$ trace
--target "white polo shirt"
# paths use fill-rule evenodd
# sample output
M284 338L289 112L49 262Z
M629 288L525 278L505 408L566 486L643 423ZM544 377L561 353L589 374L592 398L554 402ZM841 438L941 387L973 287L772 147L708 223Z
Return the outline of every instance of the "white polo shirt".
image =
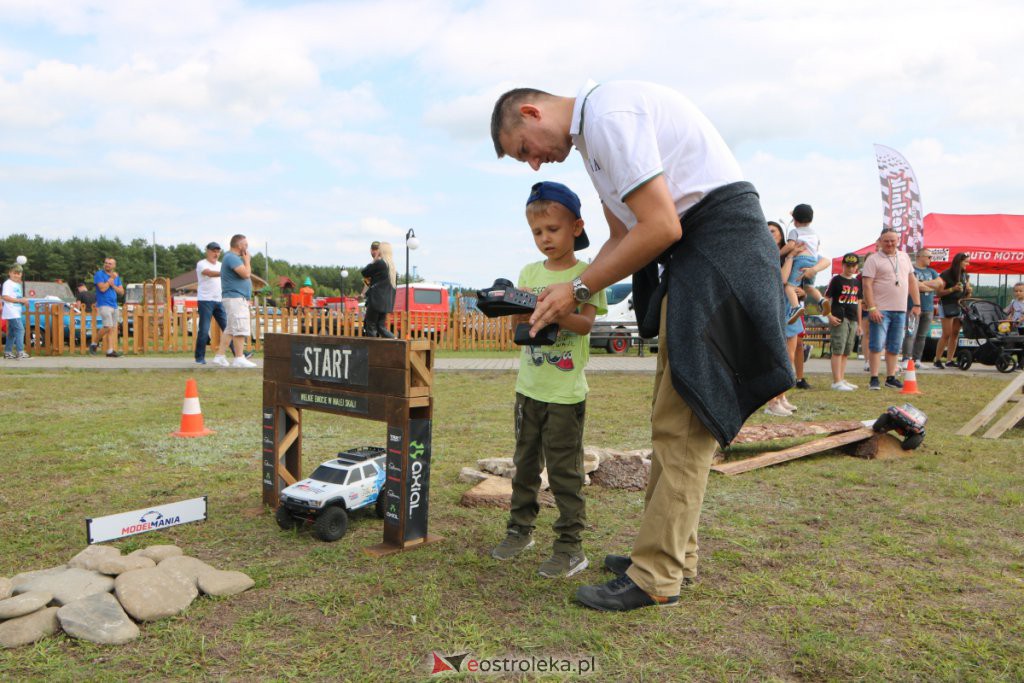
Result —
M709 120L684 96L670 88L646 82L618 81L601 84L589 80L579 92L575 102L570 130L574 146L581 152L588 173L604 204L630 229L638 220L623 200L633 191L658 175L663 175L676 206L677 214L681 215L714 189L743 179L740 168L731 151Z
M196 265L197 285L197 300L202 301L213 301L218 302L222 301L221 288L221 277L210 277L203 274L203 270L214 270L220 273L221 267L221 262L212 263L203 257Z

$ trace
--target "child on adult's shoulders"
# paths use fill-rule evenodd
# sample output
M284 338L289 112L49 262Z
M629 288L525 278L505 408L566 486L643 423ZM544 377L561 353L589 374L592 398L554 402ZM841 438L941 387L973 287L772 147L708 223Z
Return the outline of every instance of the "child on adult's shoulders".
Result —
M589 357L589 335L596 315L607 312L604 290L589 294L579 278L588 265L576 258L575 251L589 247L578 196L563 184L552 182L535 183L527 200L526 216L536 246L546 259L525 266L519 275L518 288L537 293L556 283L572 282L578 305L576 310L556 320L560 331L552 346L523 346L517 379L514 424L516 439L512 500L505 539L490 552L493 558L508 561L534 545L533 534L539 509L540 474L546 463L549 484L559 510L552 555L539 566L538 573L546 578L567 577L584 570L589 564L581 544L586 519L584 498L583 435L587 386L584 369Z
M810 301L820 304L824 295L813 286L814 278L827 261L821 265L820 248L820 237L811 224L814 215L812 207L807 204L798 204L791 213L795 225L787 235L787 250L793 257L792 267L784 287L787 300L791 310L788 322L792 323L803 313L803 306L799 303L798 290L801 288Z

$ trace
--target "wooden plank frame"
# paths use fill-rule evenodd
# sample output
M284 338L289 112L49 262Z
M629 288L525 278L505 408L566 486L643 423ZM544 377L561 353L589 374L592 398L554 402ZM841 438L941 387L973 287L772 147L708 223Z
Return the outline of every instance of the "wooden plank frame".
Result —
M308 410L383 422L387 425L386 451L387 477L383 542L366 549L370 554L380 556L443 540L428 533L429 483L433 402L432 398L434 342L423 339L412 340L267 333L264 342L265 353L262 420L262 485L264 505L278 507L280 490L302 478L302 413Z
M1024 373L1012 380L980 411L959 430L955 434L962 436L970 436L991 420L1004 404L1015 399L1024 388ZM983 435L983 438L998 438L1007 430L1012 427L1024 417L1024 411L1021 407L1024 403L1018 403Z

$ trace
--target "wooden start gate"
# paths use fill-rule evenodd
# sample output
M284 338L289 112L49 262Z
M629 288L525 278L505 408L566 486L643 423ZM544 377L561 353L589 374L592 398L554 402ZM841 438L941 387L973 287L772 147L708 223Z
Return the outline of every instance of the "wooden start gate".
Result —
M277 508L281 489L302 479L302 411L315 410L338 415L387 422L386 471L383 542L366 550L379 556L442 539L428 534L429 488L432 428L433 343L427 340L404 340L312 335L268 334L265 340L264 382L262 420L263 504Z

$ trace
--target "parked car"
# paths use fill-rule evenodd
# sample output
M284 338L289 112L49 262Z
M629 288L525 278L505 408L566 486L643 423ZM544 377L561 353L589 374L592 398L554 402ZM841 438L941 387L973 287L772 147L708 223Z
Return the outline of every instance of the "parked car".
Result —
M47 314L50 306L57 304L63 307L62 326L65 342L69 344L73 328L76 344L90 343L93 336L93 315L79 316L75 303L65 301L54 294L40 298L29 298L29 302L26 308L26 322L27 344L34 346L43 346L45 337L41 338L35 338L35 330L46 331L49 317ZM102 328L102 320L97 317L95 321L97 330ZM35 318L38 313L38 324Z
M438 283L418 282L408 285L408 296L406 292L407 285L399 285L396 292L393 319L396 330L401 330L402 316L406 309L406 299L408 298L408 305L411 316L410 329L429 333L446 331L449 325L450 307L450 297L446 287Z
M633 303L631 280L624 280L605 289L608 312L595 318L590 337L590 347L595 348L605 348L609 353L618 355L626 352L630 347L645 343L650 344L652 348L657 348L657 338L642 339L639 334Z

